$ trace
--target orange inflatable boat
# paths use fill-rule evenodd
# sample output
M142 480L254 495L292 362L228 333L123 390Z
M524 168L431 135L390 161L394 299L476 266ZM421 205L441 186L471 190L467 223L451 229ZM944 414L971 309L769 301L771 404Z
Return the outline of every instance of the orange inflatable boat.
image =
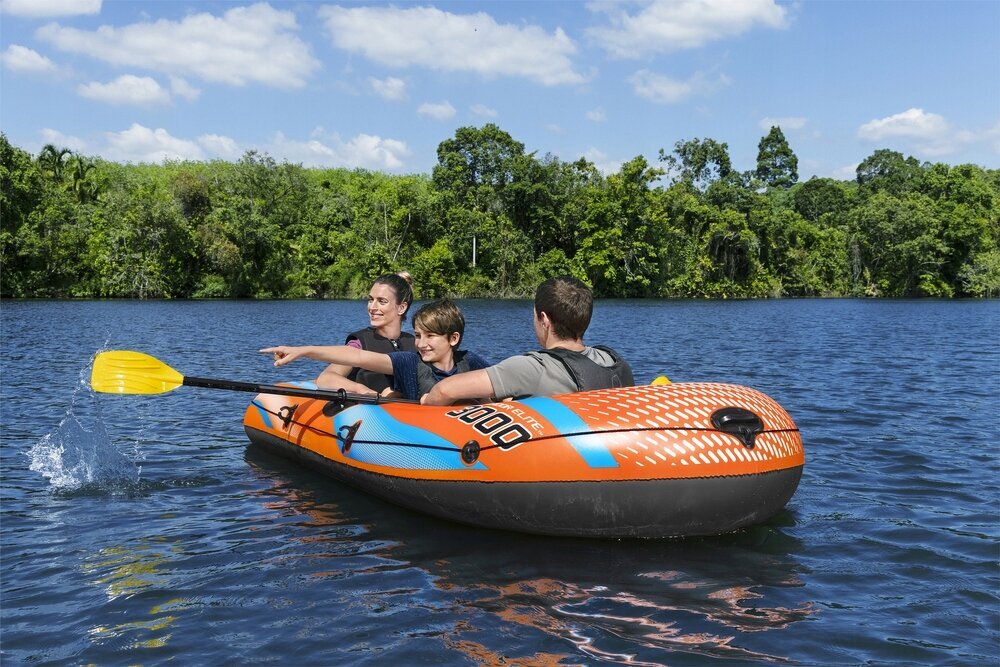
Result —
M797 489L805 459L800 434L789 415L773 400L756 390L730 384L684 383L621 388L475 405L435 407L393 402L344 406L336 401L258 394L245 413L244 425L251 442L328 472L336 479L413 510L472 525L547 535L618 537L660 537L719 534L764 521L781 510Z

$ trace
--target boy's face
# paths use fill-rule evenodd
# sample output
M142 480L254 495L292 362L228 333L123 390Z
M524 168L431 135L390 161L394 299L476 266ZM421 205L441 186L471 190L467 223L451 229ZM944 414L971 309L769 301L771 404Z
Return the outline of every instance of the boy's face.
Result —
M460 335L457 331L450 334L440 334L427 331L414 322L414 330L416 341L416 348L423 361L434 365L443 366L445 370L450 367L454 348L460 342Z

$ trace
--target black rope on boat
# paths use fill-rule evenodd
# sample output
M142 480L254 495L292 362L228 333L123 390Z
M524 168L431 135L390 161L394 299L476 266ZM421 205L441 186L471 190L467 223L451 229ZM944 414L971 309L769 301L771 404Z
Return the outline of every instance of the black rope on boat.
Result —
M360 424L360 420L352 426L342 425L341 430L354 428L346 436L341 434L298 421L292 418L284 425L287 429L289 424L294 424L317 435L330 437L342 443L344 453L348 452L353 444L389 445L461 453L462 450L449 447L416 443L408 443L404 442L354 439L353 436ZM250 402L263 412L279 418L284 422L284 418L280 411L273 411L254 400ZM480 451L499 447L499 445L480 446Z
M676 431L692 431L720 433L726 435L733 435L715 428L685 426L687 427L626 427L601 431L587 431L572 433L559 433L529 439L519 444L523 444L561 438L569 438L590 435L599 435L623 433ZM471 457L472 451L463 454L466 447L461 448L447 447L417 443L410 443L391 441L367 440L358 440L351 437L351 444L364 444L408 447L453 452L466 455ZM297 425L319 435L333 438L346 445L345 438L337 433L290 419L289 423ZM758 435L773 433L796 433L801 431L797 428L785 428L765 430ZM267 408L255 401L251 403L268 414L284 419L280 414ZM479 452L497 448L502 448L501 444L479 446ZM351 446L347 445L344 451L348 451Z

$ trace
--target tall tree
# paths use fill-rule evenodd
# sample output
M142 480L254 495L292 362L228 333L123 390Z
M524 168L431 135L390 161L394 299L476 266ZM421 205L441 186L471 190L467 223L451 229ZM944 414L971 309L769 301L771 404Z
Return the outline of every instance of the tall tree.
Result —
M772 126L768 134L762 138L758 145L758 151L756 173L757 178L767 186L788 189L798 181L798 159L790 147L780 127Z
M481 128L463 127L456 130L455 137L441 142L437 150L438 162L433 169L433 184L440 194L452 250L462 266L478 266L484 258L488 269L503 270L506 279L514 279L503 267L509 266L505 258L511 250L509 242L516 238L519 244L524 232L513 235L505 228L514 225L505 209L507 190L520 170L518 166L524 155L524 146L494 124L487 124ZM489 279L498 280L501 276L491 275ZM491 260L489 253L497 254Z
M662 170L650 167L644 157L639 156L623 165L619 173L610 175L607 180L607 187L591 190L584 218L581 223L582 238L576 258L599 296L651 296L657 293L663 266L661 255L664 249L667 220L663 197L649 186L663 174Z
M903 297L910 296L951 296L951 287L943 280L940 272L946 258L947 248L941 239L941 222L936 214L934 203L924 195L913 193L898 197L880 191L851 212L852 244L856 254L854 271L861 293L873 296Z
M842 183L829 178L812 177L804 183L798 184L792 191L792 207L804 218L812 222L818 222L825 217L837 219L847 211L849 204L847 191Z
M195 238L188 220L184 217L176 200L168 190L165 179L147 179L132 171L126 178L115 182L105 196L105 201L94 221L94 228L88 239L88 254L96 275L95 280L98 293L102 297L146 298L183 297L189 295L197 277Z
M455 137L441 142L437 150L438 163L433 169L433 181L439 191L450 193L458 204L467 206L481 213L498 213L503 190L512 182L517 161L524 153L524 145L511 137L508 133L491 123L480 128L462 127L456 130Z
M659 160L667 165L669 173L675 174L675 181L683 182L702 190L717 180L727 177L733 169L728 152L728 144L707 139L693 139L685 142L679 141L675 143L673 153L668 155L662 148L659 152Z
M33 287L30 283L29 274L37 272L39 278L45 279L41 272L45 260L39 254L38 238L32 220L32 215L44 198L43 178L39 169L28 153L10 144L5 134L0 133L0 277L0 296L22 297L31 295Z
M856 169L857 182L862 192L867 195L882 192L897 196L920 187L923 174L921 167L917 160L913 157L905 158L901 153L885 149L879 149L860 163Z

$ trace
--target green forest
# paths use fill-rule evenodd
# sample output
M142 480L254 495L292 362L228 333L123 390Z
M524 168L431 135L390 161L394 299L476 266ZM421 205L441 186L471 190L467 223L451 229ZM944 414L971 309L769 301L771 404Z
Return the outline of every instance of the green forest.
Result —
M760 140L756 168L743 173L732 168L727 144L709 138L676 142L671 150L661 148L655 165L639 155L609 175L583 159L572 162L526 152L523 144L494 124L461 128L439 144L432 174L392 175L364 170L306 168L248 150L238 162L167 162L161 165L114 163L47 144L36 157L0 138L0 296L13 298L351 298L365 294L374 276L405 269L412 274L417 297L529 297L541 279L569 273L592 285L598 297L766 298L771 297L1000 297L1000 170L919 161L882 148L859 163L854 181L815 178L799 183L797 158L778 126Z

